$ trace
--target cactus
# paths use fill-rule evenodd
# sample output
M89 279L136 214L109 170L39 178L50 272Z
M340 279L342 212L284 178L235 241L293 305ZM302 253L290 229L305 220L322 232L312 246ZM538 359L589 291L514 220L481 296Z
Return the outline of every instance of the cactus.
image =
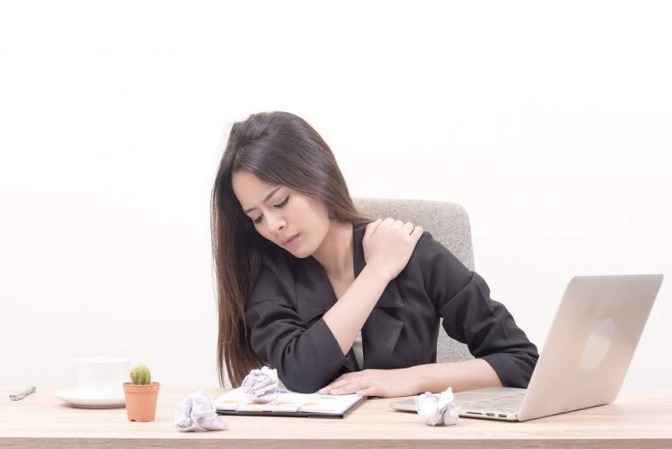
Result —
M149 370L146 365L137 366L131 370L130 375L133 384L138 385L149 385L151 382L151 375Z

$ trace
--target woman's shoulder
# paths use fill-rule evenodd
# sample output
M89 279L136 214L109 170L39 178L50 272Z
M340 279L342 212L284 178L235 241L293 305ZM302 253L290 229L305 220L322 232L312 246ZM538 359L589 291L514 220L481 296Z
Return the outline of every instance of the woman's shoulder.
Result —
M449 249L440 242L434 239L430 232L424 231L418 242L409 262L417 264L426 270L437 264L456 270L463 271L470 271Z
M435 256L443 253L450 252L443 244L435 240L432 235L429 231L424 231L418 242L414 251L413 256L423 258Z
M276 251L266 251L261 253L260 267L253 284L251 293L246 304L248 308L257 303L265 301L269 298L280 297L293 297L294 288L295 284L292 270L289 264L288 258L284 255Z

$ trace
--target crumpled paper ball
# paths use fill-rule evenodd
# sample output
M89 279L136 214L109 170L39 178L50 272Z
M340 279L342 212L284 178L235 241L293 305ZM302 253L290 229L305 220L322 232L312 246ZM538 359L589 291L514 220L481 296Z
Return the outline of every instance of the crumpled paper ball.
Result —
M279 392L279 383L277 371L265 366L260 369L254 369L245 377L241 385L241 389L246 395L249 400L258 403L269 403L276 400Z
M439 394L433 394L428 392L415 397L415 405L419 418L428 425L434 426L443 425L452 425L456 424L459 418L459 405L455 404L452 388L450 388Z
M179 430L186 432L200 430L224 430L228 429L228 424L222 420L216 412L216 408L214 400L208 397L200 390L188 396L182 403L177 406L175 413L175 423Z

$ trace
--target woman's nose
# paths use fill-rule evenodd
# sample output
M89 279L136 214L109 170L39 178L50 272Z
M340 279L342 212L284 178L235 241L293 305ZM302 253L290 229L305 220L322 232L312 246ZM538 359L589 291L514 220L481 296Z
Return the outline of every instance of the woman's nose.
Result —
M270 233L275 234L282 230L287 225L284 219L281 215L269 214L267 217L267 223L268 229Z

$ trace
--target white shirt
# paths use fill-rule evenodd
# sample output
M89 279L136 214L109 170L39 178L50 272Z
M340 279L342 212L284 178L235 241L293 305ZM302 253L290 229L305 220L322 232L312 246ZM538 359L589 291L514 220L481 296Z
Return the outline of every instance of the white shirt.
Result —
M363 368L363 356L362 335L360 330L354 342L352 347L356 360L358 366L361 371Z

